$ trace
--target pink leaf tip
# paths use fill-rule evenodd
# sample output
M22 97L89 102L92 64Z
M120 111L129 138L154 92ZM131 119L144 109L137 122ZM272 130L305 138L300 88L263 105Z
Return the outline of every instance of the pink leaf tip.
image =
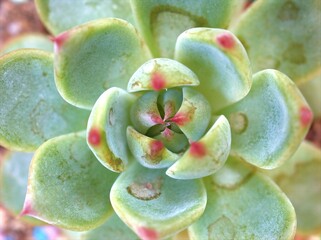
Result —
M304 106L300 109L300 118L301 124L305 126L309 125L312 121L313 117L313 113L312 112L308 107Z
M27 195L29 194L27 194L24 204L23 208L19 215L20 216L26 216L24 215L35 216L36 214L36 213L32 206L30 197Z
M166 82L163 76L159 73L156 72L152 74L151 79L151 84L152 88L156 91L159 91L165 88Z
M55 52L58 52L59 50L67 39L68 39L69 35L68 31L63 33L55 37L51 38L51 40L52 40L54 44L54 48Z
M190 145L190 150L189 150L191 155L195 157L199 157L200 158L205 156L206 154L206 148L204 144L200 142L192 142Z
M154 157L158 155L163 149L164 147L164 143L163 145L162 141L158 140L153 140L150 145L150 152L152 157Z
M233 48L235 44L235 41L232 35L228 33L221 33L223 34L219 34L216 38L217 43L222 47L228 49Z
M100 144L101 140L101 136L100 132L97 128L94 128L90 129L90 130L88 134L88 143L93 146L98 146Z
M140 227L137 229L137 233L142 240L157 240L159 239L158 234L154 229L144 227Z

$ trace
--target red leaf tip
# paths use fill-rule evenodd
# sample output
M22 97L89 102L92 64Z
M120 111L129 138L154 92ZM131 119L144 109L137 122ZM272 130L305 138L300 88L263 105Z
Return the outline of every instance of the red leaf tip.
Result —
M161 142L163 141L157 140L153 140L150 145L150 152L152 157L156 156L157 155L163 150L164 146L165 145Z
M219 34L216 38L217 43L222 47L228 49L233 48L235 44L235 41L232 35L229 33L224 32L224 33Z
M54 48L55 52L59 51L59 50L67 39L69 38L69 33L67 32L65 32L55 37L51 38L51 40L52 40L54 44Z
M190 145L190 150L189 150L191 155L195 157L200 157L200 158L205 156L206 154L206 148L204 144L200 142L192 142Z
M27 215L31 216L35 216L36 214L36 213L32 206L30 197L27 195L25 200L23 208L19 215L20 217L23 216Z
M152 88L156 91L159 91L165 88L166 83L165 79L162 74L158 73L159 72L154 72L151 77L151 84Z
M157 240L159 239L158 234L155 230L150 228L144 227L140 227L137 229L137 233L142 240Z
M88 138L88 143L93 146L98 146L100 144L101 140L101 136L100 131L96 128L91 128L88 134L87 140Z
M308 107L304 106L300 109L300 120L301 124L305 126L309 125L312 121L313 117L313 113L312 112Z
M174 117L169 120L175 123L180 126L182 126L186 124L188 121L189 123L189 118L187 114L181 113L177 113Z

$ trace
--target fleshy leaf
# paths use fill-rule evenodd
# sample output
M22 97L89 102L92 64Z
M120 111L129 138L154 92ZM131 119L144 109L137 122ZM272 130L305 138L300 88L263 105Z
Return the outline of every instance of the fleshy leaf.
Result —
M206 130L210 121L211 117L211 109L208 101L204 97L203 95L196 91L192 88L188 87L183 87L183 100L181 105L177 113L171 118L169 120L177 124L177 125L190 141L197 141L201 137L202 137Z
M181 153L185 149L187 148L189 144L188 140L184 134L182 133L178 133L168 128L164 128L166 129L160 133L161 134L155 136L154 138L159 140L163 142L164 146L171 151L177 153Z
M127 84L129 79L136 70L140 66L150 57L148 50L132 25L120 19L109 18L94 21L77 27L61 34L55 38L55 70L57 87L62 96L69 102L76 106L90 109L101 94L107 89L111 87L127 88Z
M298 232L305 234L321 234L321 210L320 206L321 200L321 185L320 187L321 179L321 150L315 147L307 142L303 142L296 153L294 154L292 158L285 162L283 166L272 171L264 171L265 174L270 174L276 182L289 198L293 204L294 208L295 208L298 222Z
M104 168L96 159L88 147L86 141L86 133L81 133L65 135L51 139L45 143L36 151L30 167L28 189L22 214L33 216L51 224L64 228L76 231L82 231L91 229L96 227L103 223L112 212L112 208L109 199L109 195L111 187L118 175Z
M200 1L196 3L192 1L182 1L174 0L170 1L166 0L152 1L132 0L132 5L134 16L138 26L140 29L154 56L173 57L175 42L178 36L185 30L195 27L218 27L223 28L227 27L232 14L236 1L230 0L223 1L215 0L208 0Z
M321 32L321 23L320 19L321 9L319 0L301 1L300 0L286 1L273 0L269 1L260 0L255 2L251 8L247 11L232 30L240 39L246 48L250 58L254 72L269 68L277 69L286 74L294 81L298 83L312 78L321 73L321 51L315 51L320 46Z
M51 52L53 51L53 44L47 36L39 34L27 34L15 38L5 43L5 44L0 50L0 55L15 50L23 48L34 48L43 50Z
M56 34L60 33L68 29L80 24L97 19L103 18L114 17L120 18L128 21L134 23L133 19L130 5L128 1L120 0L81 0L77 1L55 0L35 0L36 6L41 19L51 33Z
M188 179L199 178L203 177L208 176L219 170L224 164L229 154L231 145L231 132L229 124L227 120L224 116L220 116L211 128L200 140L196 142L192 142L189 148L181 158L168 169L166 173L171 177L178 179Z
M84 233L81 238L81 240L100 240L104 239L133 240L139 240L139 239L135 233L126 225L122 222L120 218L115 214L113 214L104 224L97 228L88 232Z
M196 87L196 90L202 93L210 103L214 112L233 103L243 98L249 92L252 82L252 74L249 60L246 51L240 42L231 32L221 29L197 28L188 30L180 35L177 41L175 51L175 59L182 63L192 70L198 77L200 81L200 85Z
M142 134L138 132L132 127L127 127L127 140L129 148L134 157L138 161L144 166L150 168L164 168L169 166L173 164L180 156L172 152L165 147L162 141L151 138Z
M27 186L29 165L32 159L33 153L11 152L4 152L0 151L0 153L4 159L0 159L0 203L8 210L15 215L19 214L23 206L23 204L27 190ZM24 217L21 219L34 225L42 224L43 223L33 218L28 217Z
M126 129L130 122L129 118L130 108L136 98L122 89L113 87L109 89L100 96L93 108L88 121L87 132L87 141L90 148L101 163L110 170L117 172L123 171L129 160L130 153L126 143L127 142L126 133Z
M313 117L312 113L305 100L293 82L285 75L275 70L266 70L256 73L253 77L253 84L250 92L244 99L225 109L220 113L225 115L229 120L232 131L232 153L261 168L270 169L278 167L294 153L307 133Z
M310 106L314 114L314 118L320 118L321 116L321 96L320 92L321 86L321 75L319 75L319 76L299 86L299 88L303 95L306 99Z
M212 176L206 179L206 183L208 198L208 202L204 213L199 220L189 227L189 232L191 239L195 240L218 239L293 239L295 234L296 226L295 212L293 207L283 192L269 179L261 175L244 168L243 164L230 157L222 169ZM217 178L215 174L220 174Z
M139 236L143 239L155 239L164 238L174 234L188 226L200 217L205 208L206 202L206 192L203 183L200 179L196 180L178 180L168 177L163 170L149 169L142 167L139 163L134 163L128 170L121 174L113 186L111 192L111 201L114 209L120 218Z
M149 128L155 125L163 123L163 120L160 115L157 104L157 100L159 95L159 93L154 91L150 91L150 92L143 94L133 105L131 109L130 117L133 125L138 131L144 134L146 133Z
M60 96L56 89L54 81L53 66L53 55L41 50L28 50L19 50L6 54L0 58L0 144L10 149L26 151L33 151L44 142L48 139L60 135L85 129L87 119L90 112L77 109L65 102Z
M199 81L197 77L192 71L182 64L176 61L169 59L161 58L150 60L142 65L134 74L129 80L127 88L129 92L133 92L145 90L152 90L159 91L165 89L182 86L195 86L199 84Z

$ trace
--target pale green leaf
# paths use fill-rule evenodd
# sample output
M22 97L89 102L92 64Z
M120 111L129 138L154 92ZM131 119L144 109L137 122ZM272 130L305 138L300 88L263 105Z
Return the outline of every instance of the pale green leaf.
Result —
M42 21L49 31L54 34L58 34L77 25L83 24L83 23L97 19L103 18L114 17L120 18L128 21L134 23L130 5L127 0L79 0L75 1L65 0L35 0L36 6L40 17Z
M142 167L139 163L134 163L128 170L121 174L113 186L111 193L111 201L115 211L122 220L139 236L143 239L155 239L164 238L173 235L188 226L200 217L206 205L206 193L203 184L201 180L176 180L167 176L163 170L153 170Z
M36 151L30 167L30 171L27 195L22 213L35 217L56 226L76 231L82 231L92 229L104 223L108 217L112 214L112 208L110 204L109 195L111 187L118 175L106 169L100 164L87 146L85 132L56 137L46 142Z
M186 0L182 1L178 0L160 0L156 1L136 0L131 0L135 20L138 26L155 57L173 57L175 43L178 36L186 30L195 27L218 27L223 28L227 27L232 15L236 1L232 0L226 0L222 1L218 0L214 0L190 1Z
M240 39L246 48L250 58L254 72L269 68L273 69L277 69L286 74L294 81L298 83L308 80L321 73L321 53L320 49L321 29L321 5L319 0L311 0L307 1L297 0L286 1L274 0L257 0L253 5L243 16L232 30Z
M63 100L57 91L54 80L53 65L53 55L47 52L38 50L25 49L27 50L17 50L5 55L0 58L0 144L10 149L28 151L32 151L48 139L60 135L85 129L89 112L78 109L70 105Z
M233 103L243 98L250 90L252 82L252 73L249 60L246 51L238 39L230 32L222 29L200 28L195 28L188 30L180 35L177 41L175 51L175 59L182 63L192 70L198 77L200 81L200 85L196 87L196 90L203 94L209 102L214 112Z
M126 129L130 122L130 108L136 98L120 88L113 87L109 89L100 96L93 108L88 121L87 130L87 141L90 148L101 163L110 170L117 172L123 171L128 163L130 153L127 146Z
M129 23L120 19L109 18L94 21L74 28L67 32L65 32L55 38L55 70L57 87L62 96L69 102L78 107L90 109L102 93L110 87L117 87L127 89L127 85L128 81L134 72L150 57L149 53L142 40L138 35L136 29Z
M296 221L294 208L283 192L269 179L248 169L240 162L233 158L229 158L226 165L219 171L206 179L206 182L208 202L204 213L200 219L189 228L189 235L192 240L248 239L259 240L276 240L280 239L285 240L289 240L294 238L296 227Z
M294 83L285 75L275 70L266 70L255 74L253 77L253 84L250 92L245 98L231 106L224 109L221 113L227 117L230 123L232 131L232 154L243 158L244 160L261 168L270 169L278 167L294 153L304 138L308 130L312 120L312 114L310 109L302 95Z

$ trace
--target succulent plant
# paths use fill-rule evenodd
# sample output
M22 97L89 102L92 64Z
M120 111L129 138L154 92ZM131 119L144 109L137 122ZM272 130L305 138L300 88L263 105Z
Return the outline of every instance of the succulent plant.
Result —
M236 1L202 1L195 5L192 1L146 1L132 0L130 5L124 1L78 1L81 17L73 12L76 6L65 1L37 1L39 14L54 35L54 53L33 49L13 51L0 58L0 144L14 151L35 152L29 170L28 189L21 214L26 214L63 228L78 231L86 231L101 226L95 231L84 234L83 239L111 236L115 239L136 239L135 235L147 240L167 238L187 229L190 239L293 239L296 229L296 214L290 201L282 191L267 175L277 176L282 171L272 170L286 164L301 144L313 119L312 111L296 85L307 81L320 71L320 63L315 61L320 54L311 47L320 35L320 23L312 23L318 15L317 1L306 2L292 1L258 1L226 31L233 14L240 10ZM283 54L279 55L276 49L265 49L252 33L263 34L262 26L268 26L272 46L277 45ZM311 37L304 35L298 37L307 22L318 33ZM320 152L303 147L311 156L311 162L319 164ZM272 66L285 71L294 81L278 70L261 70ZM314 223L307 233L320 228L320 222ZM266 10L278 19L265 14L261 19L256 19ZM308 11L313 11L310 17L301 18ZM110 10L106 13L98 10L101 6ZM299 30L287 29L297 23ZM128 21L117 18L96 19L103 17L122 17ZM21 155L8 155L11 161ZM279 181L281 188L290 181ZM286 28L283 35L274 33Z

